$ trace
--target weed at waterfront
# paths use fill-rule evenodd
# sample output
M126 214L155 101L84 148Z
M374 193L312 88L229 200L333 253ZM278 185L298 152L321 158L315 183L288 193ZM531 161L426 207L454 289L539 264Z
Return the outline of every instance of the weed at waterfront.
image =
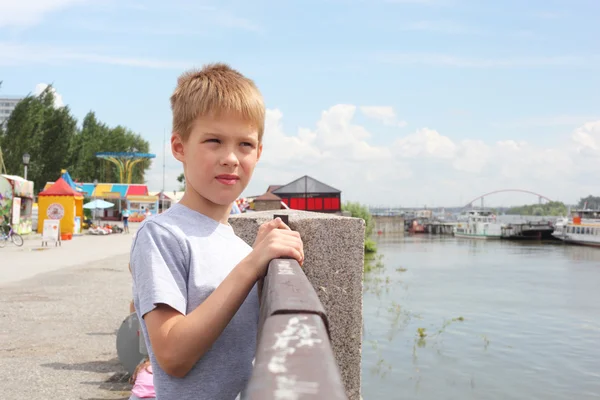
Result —
M375 365L371 369L372 374L380 376L381 378L385 378L392 369L392 365L386 361L383 357L381 353L381 349L379 347L379 342L376 340L369 341L377 354L377 361Z
M428 334L426 328L422 327L417 328L415 343L419 347L424 347L426 344L426 338L435 339L439 338L445 331L447 327L456 322L464 322L464 317L460 316L459 317L453 318L449 320L445 320L441 326L432 334Z
M380 254L378 255L371 253L370 254L366 254L364 258L364 273L366 274L375 270L380 270L384 268L383 257L384 256Z

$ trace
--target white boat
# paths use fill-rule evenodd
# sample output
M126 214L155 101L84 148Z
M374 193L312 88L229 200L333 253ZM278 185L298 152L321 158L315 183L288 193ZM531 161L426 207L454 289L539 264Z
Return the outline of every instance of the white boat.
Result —
M501 239L502 235L502 230L503 224L496 221L496 216L492 211L484 210L469 210L466 214L462 215L455 227L453 231L454 236L459 238L482 239Z
M592 246L600 246L600 210L591 210L584 209L580 210L575 210L571 212L571 217L561 219L556 222L554 231L552 235L557 238L564 241L565 243L569 243Z

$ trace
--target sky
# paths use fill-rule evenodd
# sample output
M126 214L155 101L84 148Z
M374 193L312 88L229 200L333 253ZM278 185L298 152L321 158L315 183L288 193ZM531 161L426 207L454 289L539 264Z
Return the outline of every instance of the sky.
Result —
M522 189L572 204L588 194L600 195L600 23L600 1L594 0L282 0L159 1L97 0L0 0L0 95L28 95L51 83L59 96L58 105L68 105L80 123L90 109L109 126L124 125L147 138L156 157L147 175L150 190L161 190L165 162L165 191L180 188L176 178L183 170L168 148L171 123L169 97L181 72L213 62L226 62L255 81L265 98L267 109L264 151L253 178L243 195L261 195L269 184L286 184L306 174L342 191L342 200L389 207L462 206L482 194L503 189ZM538 202L536 195L502 192L486 198L486 205L505 206Z

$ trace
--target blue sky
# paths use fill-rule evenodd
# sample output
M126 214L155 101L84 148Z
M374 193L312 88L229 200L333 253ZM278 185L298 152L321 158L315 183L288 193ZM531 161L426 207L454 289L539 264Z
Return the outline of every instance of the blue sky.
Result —
M162 183L162 136L170 131L169 96L182 70L222 60L254 79L262 91L269 109L265 142L265 155L246 194L261 194L269 183L286 183L306 173L342 190L345 199L384 205L454 205L486 192L503 188L520 188L536 191L554 199L572 202L590 193L600 195L600 188L594 185L600 165L600 24L600 2L593 0L499 1L467 0L393 0L171 1L24 0L20 2L0 1L0 80L4 81L0 95L23 95L33 91L39 83L51 83L79 120L91 109L106 123L126 125L148 139L158 157L148 177L151 188L160 190ZM504 205L537 201L534 197L507 194L490 197L490 204ZM167 190L175 189L180 166L167 154Z

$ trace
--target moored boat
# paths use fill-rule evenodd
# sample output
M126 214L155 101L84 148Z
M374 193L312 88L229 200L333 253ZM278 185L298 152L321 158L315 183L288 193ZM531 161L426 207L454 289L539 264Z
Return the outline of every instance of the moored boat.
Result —
M496 221L496 216L492 211L486 210L469 210L466 214L462 215L454 229L453 233L455 237L461 238L478 239L502 239L502 230L503 224Z
M582 209L572 211L570 217L561 219L556 222L553 236L567 243L577 244L591 246L600 246L600 210L594 210Z

